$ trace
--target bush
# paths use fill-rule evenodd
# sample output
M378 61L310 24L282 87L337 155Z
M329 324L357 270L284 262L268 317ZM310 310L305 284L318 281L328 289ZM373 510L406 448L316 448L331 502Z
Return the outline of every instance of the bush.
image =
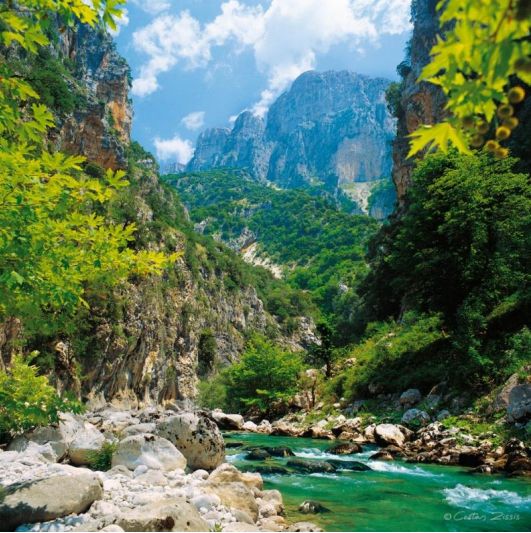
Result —
M297 384L299 375L303 367L300 355L287 351L256 334L251 339L239 362L224 370L222 374L226 382L226 395L228 407L238 411L254 407L266 414L272 407L274 403L284 402L290 399L297 391Z
M113 442L105 442L100 450L94 452L90 452L88 456L89 466L92 469L98 471L106 471L110 469L112 465L112 457L117 448L117 443Z
M61 398L49 383L46 377L37 375L37 367L32 365L21 356L15 356L8 372L0 371L0 435L5 438L11 435L23 432L37 426L47 425L58 421L59 412L68 410L78 413L81 409L80 404L71 400Z
M223 410L227 408L227 392L225 378L223 372L216 376L200 381L198 388L198 395L197 402L200 407L207 409L212 409L219 408Z

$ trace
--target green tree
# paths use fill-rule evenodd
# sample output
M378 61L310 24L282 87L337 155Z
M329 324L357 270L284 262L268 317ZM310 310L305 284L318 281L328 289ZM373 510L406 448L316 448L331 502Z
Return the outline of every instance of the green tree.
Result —
M455 355L454 378L477 384L504 374L504 369L510 367L506 343L509 336L524 325L529 304L529 251L531 244L531 189L528 176L512 171L517 162L513 158L497 159L483 151L475 156L436 154L425 159L416 169L408 196L408 207L404 214L383 231L371 257L372 270L364 283L362 294L370 318L384 321L390 314L398 319L405 308L425 313L441 313L445 327L451 332L451 349Z
M250 341L239 362L232 365L223 371L226 387L226 397L232 408L239 410L255 407L262 412L268 412L276 403L288 401L297 391L297 384L299 375L303 368L300 355L286 350L274 344L263 337L255 334Z
M128 185L123 172L107 171L102 179L92 178L82 172L83 158L51 152L46 147L47 134L54 123L52 113L39 101L39 96L27 81L19 78L8 63L0 64L0 322L13 317L21 318L26 328L38 328L46 335L62 315L72 313L85 302L83 297L87 283L96 286L110 286L132 274L158 273L174 258L152 251L135 252L127 246L133 238L136 226L114 224L104 218L105 207L118 191ZM119 14L118 6L122 0L95 1L90 5L82 0L22 0L15 3L3 3L0 7L0 44L6 47L18 47L29 54L35 54L49 42L45 32L55 14L67 24L73 24L75 20L95 26L100 17L104 24L114 27L113 17Z
M321 343L313 345L308 351L306 358L307 362L312 365L321 366L325 366L325 376L330 379L332 372L332 366L335 358L335 354L333 346L333 341L335 334L333 327L327 321L322 321L317 324L316 330L317 329Z
M10 435L27 430L38 425L44 425L58 421L58 412L69 410L79 411L80 407L76 402L71 402L65 399L61 399L54 388L50 386L46 377L37 375L38 369L21 356L16 356L13 360L11 367L7 372L0 370L0 442Z

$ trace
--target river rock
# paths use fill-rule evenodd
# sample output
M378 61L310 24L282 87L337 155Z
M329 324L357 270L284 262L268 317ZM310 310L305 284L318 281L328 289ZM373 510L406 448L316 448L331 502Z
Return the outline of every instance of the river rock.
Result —
M302 434L302 430L282 420L279 420L274 422L271 426L271 431L268 433L275 436L290 436L297 437Z
M221 464L225 457L225 448L223 438L219 429L216 424L203 414L189 413L184 413L171 416L164 420L157 423L157 432L159 436L167 439L175 445L186 458L190 468L212 470Z
M10 443L7 449L11 451L25 452L32 455L37 453L41 455L51 462L56 462L62 459L66 454L68 442L59 427L55 426L49 426L45 427L39 427L31 431L17 437Z
M407 410L402 417L402 423L415 426L424 426L430 423L431 420L429 415L424 411L416 408L412 408Z
M389 461L390 461L394 460L394 456L388 451L384 450L380 450L370 456L370 460Z
M362 449L361 445L356 443L342 443L333 446L327 449L326 453L337 455L343 455L361 453Z
M402 447L406 441L406 437L401 427L393 424L380 424L375 427L374 431L375 439L379 444L384 445L392 444L397 446Z
M254 522L259 518L258 506L253 493L245 484L240 482L217 483L209 481L202 486L202 489L205 493L217 495L220 499L222 504L227 507L236 509L244 512L251 516Z
M327 461L309 460L297 457L296 458L288 459L287 466L295 470L307 473L318 473L323 472L328 473L335 472L336 468L329 462Z
M507 411L507 420L510 422L524 422L531 418L531 383L523 383L512 388L509 395Z
M105 442L105 438L101 432L93 425L87 422L83 425L82 429L78 430L69 445L68 450L68 455L72 464L79 466L88 464L91 454L99 451Z
M280 516L271 516L273 517L262 518L258 523L262 531L278 532L285 531L287 528L286 522L284 518Z
M150 434L141 434L127 437L120 441L112 458L112 466L124 465L131 470L135 470L138 466L144 465L150 469L166 471L171 471L177 469L185 469L187 464L186 459L180 451L169 441L161 437Z
M94 501L102 497L102 484L96 475L87 471L81 471L73 475L59 475L44 479L11 485L7 487L0 504L0 524L8 530L13 529L22 524L47 521L72 514L84 513Z
M242 483L252 490L253 489L261 490L263 487L263 480L260 474L246 473L241 472L231 464L225 463L218 467L209 475L208 480L211 483L221 484L226 483L234 483L232 482Z
M245 421L242 427L243 430L250 432L258 432L258 425L255 423L251 421Z
M291 448L285 446L282 446L278 447L267 447L263 448L272 456L277 457L286 457L293 456L295 455Z
M273 428L271 424L268 420L262 420L258 426L257 427L257 432L265 434L271 434L273 430Z
M305 438L322 439L334 440L335 436L332 431L325 428L320 425L314 425L303 432L301 436Z
M264 449L257 448L255 449L251 449L247 454L245 458L247 460L251 460L262 461L267 459L271 457L271 455Z
M223 532L234 532L232 533L240 532L244 533L247 532L262 531L259 527L253 524L250 524L246 522L233 522L223 527Z
M118 518L117 523L124 531L180 531L184 532L193 531L209 531L209 526L201 517L195 507L183 498L167 498L145 505L139 506L124 513Z
M408 406L412 406L420 402L422 396L419 390L413 388L409 389L402 393L399 399L401 405Z
M143 423L137 424L127 427L123 430L123 436L126 437L142 434L151 434L155 433L156 429L156 424L153 422Z
M367 465L358 461L351 461L332 459L326 461L338 470L363 471L369 471L372 469Z
M211 416L220 429L225 430L241 430L244 424L244 420L242 416L238 414L224 414L221 410L217 409L212 411Z
M300 513L307 514L314 514L330 512L330 509L327 508L319 502L314 500L306 500L300 504L298 509Z
M276 474L281 475L285 475L289 474L289 470L283 466L273 465L255 465L251 466L247 466L246 469L264 475L274 475Z
M283 514L284 510L284 505L282 495L278 490L272 489L274 490L266 490L262 491L261 495L261 499L267 502L273 506L274 510L274 514L277 515Z

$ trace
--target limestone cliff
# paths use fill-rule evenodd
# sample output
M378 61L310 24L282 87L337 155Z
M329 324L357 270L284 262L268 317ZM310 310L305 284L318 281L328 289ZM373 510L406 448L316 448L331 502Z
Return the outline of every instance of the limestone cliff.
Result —
M282 284L265 270L249 266L235 253L211 238L195 233L186 211L173 189L159 180L155 159L130 139L132 113L129 98L129 66L117 52L110 36L101 30L79 25L59 35L47 56L46 68L56 60L62 71L56 74L77 95L77 104L72 112L66 106L54 108L57 127L52 136L58 148L67 152L84 154L90 163L113 168L127 168L130 187L122 191L110 207L107 216L116 223L136 224L134 248L183 252L176 264L161 276L133 278L111 292L108 288L88 287L86 296L91 311L81 309L77 317L65 317L64 329L52 338L42 336L28 340L28 348L39 350L38 364L47 371L58 388L74 390L85 396L103 395L108 399L125 396L148 402L169 399L187 399L195 396L198 377L207 377L220 366L237 359L252 332L260 332L296 350L317 340L313 332L313 322L309 317L295 315L288 331L275 317L267 299L272 284ZM11 338L12 324L0 329L0 348L5 352ZM31 77L38 67L29 66Z
M410 44L408 57L399 67L399 71L402 75L401 90L401 95L398 112L397 137L393 145L393 180L396 187L399 202L402 206L410 180L414 161L406 159L409 148L409 142L406 136L415 131L420 124L432 124L441 120L444 116L444 108L445 102L443 92L435 85L423 82L417 83L418 76L425 65L429 62L431 49L439 32L439 21L436 11L437 0L414 0L412 4L412 12L413 32Z
M298 187L320 183L331 189L343 188L367 213L367 201L373 183L383 178L389 179L391 172L391 142L394 136L395 124L386 107L384 92L390 82L380 78L372 78L345 71L320 73L312 71L303 74L293 82L292 87L273 103L265 121L246 111L239 115L232 130L224 129L207 130L200 135L194 156L186 170L195 171L219 167L244 169L259 181L268 180L286 188Z
M57 124L58 130L56 138L58 148L66 152L84 154L89 160L106 168L123 168L127 165L125 153L130 137L132 118L132 108L128 93L130 85L130 70L126 61L118 53L111 36L101 29L93 29L86 25L79 24L60 33L56 47L60 56L73 64L74 84L80 86L83 97L77 101L81 104L68 116L58 116Z

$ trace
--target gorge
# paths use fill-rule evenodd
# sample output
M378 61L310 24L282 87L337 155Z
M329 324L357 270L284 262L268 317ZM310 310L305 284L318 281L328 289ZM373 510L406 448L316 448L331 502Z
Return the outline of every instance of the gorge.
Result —
M299 75L261 117L245 109L229 128L209 128L199 134L191 161L162 173L156 157L132 139L131 70L102 21L92 26L90 16L106 18L106 1L95 11L81 0L77 11L53 0L54 13L28 17L0 8L1 20L18 38L1 32L0 51L0 296L0 529L23 531L519 531L531 527L529 479L531 472L531 351L528 244L531 197L529 182L529 86L513 77L508 82L525 96L511 104L510 157L493 156L486 147L464 154L454 150L409 156L410 136L421 125L434 126L449 114L442 88L419 79L441 26L435 0L412 2L412 34L397 82L344 70L310 70Z

